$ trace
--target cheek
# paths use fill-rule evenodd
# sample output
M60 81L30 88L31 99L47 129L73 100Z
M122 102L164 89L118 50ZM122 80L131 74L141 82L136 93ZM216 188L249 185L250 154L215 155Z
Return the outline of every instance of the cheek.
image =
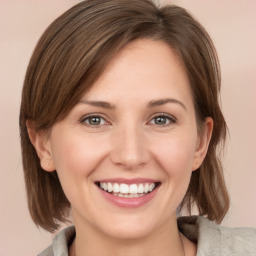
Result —
M97 143L91 143L85 139L78 138L75 136L68 138L68 135L63 138L54 141L53 150L54 156L54 160L56 165L56 169L61 185L66 196L71 205L73 211L83 211L80 209L93 209L93 202L90 195L94 185L91 178L94 175L91 175L97 167L97 166L101 161L103 157L104 159L103 147L99 147Z
M92 142L81 136L73 136L75 135L70 136L66 135L65 138L61 137L54 140L52 144L55 167L58 172L67 172L73 175L83 175L88 176L95 168L100 160L104 155L104 147L99 147L99 144L97 140Z
M181 136L176 138L172 139L165 140L159 148L156 153L158 162L163 168L167 173L168 175L173 176L178 176L184 174L188 174L192 172L193 161L195 152L196 143L192 136L188 137Z
M62 136L59 132L58 136L53 136L52 145L52 151L54 160L55 168L58 174L61 184L66 195L69 201L72 203L79 198L79 195L84 194L82 190L88 190L89 186L91 186L91 173L96 169L98 164L104 159L104 153L106 150L103 146L99 147L99 141L93 141L94 143L80 135L63 133L66 136Z
M188 139L182 137L179 139L171 140L164 144L162 148L158 151L157 156L158 165L160 165L165 174L164 183L164 187L166 192L166 196L163 201L163 205L169 207L166 212L171 212L179 206L183 199L185 195L189 185L191 177L192 171L194 152L195 147L194 140Z

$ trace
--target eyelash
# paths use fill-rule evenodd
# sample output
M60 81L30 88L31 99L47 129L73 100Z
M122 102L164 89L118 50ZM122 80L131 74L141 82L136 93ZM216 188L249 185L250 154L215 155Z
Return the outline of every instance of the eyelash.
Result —
M81 118L80 122L84 124L89 127L96 128L98 128L102 126L103 125L107 125L110 123L106 121L106 119L99 114L90 114L88 115L87 115ZM89 123L85 122L88 120L89 120L93 118L98 118L102 121L103 119L105 123L103 124L99 124L93 125Z
M159 125L155 124L151 124L153 125L156 125L160 127L162 126L163 127L170 125L177 122L177 119L173 116L169 114L165 113L159 113L157 114L156 114L150 119L149 123L150 123L157 118L165 118L169 120L169 123L167 124Z
M80 122L84 124L89 127L96 128L102 127L104 125L109 125L110 123L100 114L90 114L81 118ZM151 118L149 122L147 122L147 124L159 126L157 127L165 127L169 125L177 122L177 119L173 116L169 114L163 113L159 113L157 114L156 114L152 117ZM159 125L155 123L152 124L151 122L154 120L156 120L156 118L163 118L168 119L168 123L166 124ZM86 122L86 121L90 122L90 118L91 120L92 118L96 118L100 119L100 123L102 121L104 121L104 124L98 124L94 125Z

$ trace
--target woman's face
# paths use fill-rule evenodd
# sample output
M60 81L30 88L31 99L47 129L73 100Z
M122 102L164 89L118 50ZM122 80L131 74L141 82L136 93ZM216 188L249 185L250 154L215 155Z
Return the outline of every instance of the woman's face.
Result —
M176 224L176 209L182 200L188 187L192 171L198 168L202 161L205 154L208 142L207 131L200 138L198 133L192 96L188 79L180 61L174 52L163 42L142 39L130 43L114 57L98 80L64 119L53 126L46 144L46 149L51 156L49 171L56 169L63 189L71 204L74 221L77 227L84 227L88 230L93 230L108 236L123 238L134 238L143 237Z

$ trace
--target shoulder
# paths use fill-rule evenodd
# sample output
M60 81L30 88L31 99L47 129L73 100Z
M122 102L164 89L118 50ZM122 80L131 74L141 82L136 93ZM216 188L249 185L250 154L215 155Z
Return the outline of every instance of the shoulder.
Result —
M203 217L195 216L190 217L182 217L178 219L178 223L180 231L189 239L197 243L197 256L210 255L212 256L217 255L229 255L238 256L243 255L252 256L256 254L256 228L231 228L225 227L218 225L211 221Z
M74 239L75 235L75 230L74 226L71 226L64 229L57 234L53 240L52 244L42 252L37 256L68 256L68 249L70 242Z

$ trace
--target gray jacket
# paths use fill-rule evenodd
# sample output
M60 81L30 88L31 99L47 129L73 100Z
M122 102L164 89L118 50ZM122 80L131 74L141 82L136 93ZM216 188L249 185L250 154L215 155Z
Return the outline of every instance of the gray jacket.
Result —
M203 217L197 216L193 216L191 217L182 217L178 219L178 226L181 232L189 239L197 244L197 256L256 256L256 229L252 228L230 228L219 226ZM52 245L37 256L68 256L68 244L75 236L75 228L72 226L61 231L53 240Z

